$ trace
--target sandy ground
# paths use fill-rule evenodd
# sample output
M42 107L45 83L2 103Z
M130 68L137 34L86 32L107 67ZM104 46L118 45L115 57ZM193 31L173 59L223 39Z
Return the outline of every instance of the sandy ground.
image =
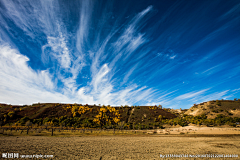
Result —
M240 134L240 128L228 128L210 127L201 127L191 126L187 126L185 127L174 128L162 129L158 129L157 132L159 134L206 134L216 135L223 134ZM149 133L151 132L150 130Z
M218 155L237 154L239 158L226 158L229 159L240 159L240 136L218 137L190 137L182 136L160 135L150 135L148 136L89 136L81 137L77 136L71 137L55 137L33 136L0 136L0 153L19 153L20 157L22 155L53 155L54 159L94 159L98 160L123 159L127 160L132 159L212 159L210 158L160 158L160 155L173 154L195 155L197 154L201 155L210 154ZM225 159L223 158L213 158L216 159Z

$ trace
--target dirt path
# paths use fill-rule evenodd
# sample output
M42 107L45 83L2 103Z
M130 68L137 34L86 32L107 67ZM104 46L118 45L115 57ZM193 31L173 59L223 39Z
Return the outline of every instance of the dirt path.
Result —
M36 154L49 155L53 155L55 159L100 159L104 160L117 159L172 159L170 158L160 158L160 154L164 155L167 154L185 154L192 155L201 154L199 155L208 154L237 154L240 158L240 136L222 137L179 137L163 136L159 137L155 136L133 136L135 137L127 136L98 136L90 137L92 136L82 137L54 137L32 136L23 136L19 137L13 136L0 136L0 153L19 153L19 155L32 155ZM192 158L181 158L184 159L194 159ZM240 159L238 158L228 158L231 159ZM211 158L202 158L206 160ZM180 158L172 158L176 160ZM220 160L224 158L216 158ZM196 159L202 159L201 157Z

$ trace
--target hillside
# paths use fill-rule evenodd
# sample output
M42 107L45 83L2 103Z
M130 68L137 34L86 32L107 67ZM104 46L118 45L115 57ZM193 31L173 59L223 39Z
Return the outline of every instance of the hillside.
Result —
M124 106L118 107L90 105L74 104L46 103L41 103L30 105L19 106L0 104L0 125L11 126L22 126L26 125L45 126L56 126L75 127L108 128L131 129L148 129L169 127L194 125L203 126L219 126L224 125L237 126L240 122L240 100L236 101L226 100L215 100L217 101L212 101L196 104L188 110L162 108L162 106Z
M119 107L103 106L75 104L46 103L38 103L38 104L19 106L0 104L0 117L1 125L12 124L24 125L28 121L42 125L47 122L51 122L55 123L55 126L65 125L66 126L71 126L76 125L76 127L81 127L82 125L86 125L94 127L101 126L107 126L116 125L120 122L123 124L127 124L133 126L134 125L141 124L141 126L150 127L154 125L160 126L157 123L164 119L169 119L176 118L176 115L169 112L165 109L160 108L156 106L131 106L133 107L123 106Z
M213 119L217 117L217 115L221 114L228 117L240 117L240 100L236 101L237 100L214 100L212 101L204 102L202 103L193 105L189 110L184 113L184 114L188 115L199 116L205 114L207 117L207 119Z

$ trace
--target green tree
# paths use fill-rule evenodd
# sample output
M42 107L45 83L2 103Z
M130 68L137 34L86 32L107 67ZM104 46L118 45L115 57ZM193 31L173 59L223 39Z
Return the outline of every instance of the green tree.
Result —
M10 111L8 114L8 115L10 118L11 119L14 117L15 113L14 111Z
M19 122L22 126L25 125L26 122L30 120L29 117L26 116L22 118L19 120Z

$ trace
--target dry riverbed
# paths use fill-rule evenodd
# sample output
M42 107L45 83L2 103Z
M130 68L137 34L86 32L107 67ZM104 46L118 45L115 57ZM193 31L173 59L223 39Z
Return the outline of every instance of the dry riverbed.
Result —
M19 156L24 155L53 155L53 159L100 159L104 160L117 159L180 159L178 158L160 158L160 155L171 154L179 155L183 154L188 156L197 154L202 155L208 154L221 155L233 154L238 156L238 158L226 158L229 159L239 159L240 153L240 136L233 136L235 135L212 137L192 136L188 137L183 135L182 136L166 135L139 135L135 136L129 135L124 136L77 136L61 137L39 136L0 136L0 153L19 153ZM194 158L184 157L183 159L194 159ZM197 159L212 159L210 158L195 158ZM214 158L217 159L225 159L223 158Z

